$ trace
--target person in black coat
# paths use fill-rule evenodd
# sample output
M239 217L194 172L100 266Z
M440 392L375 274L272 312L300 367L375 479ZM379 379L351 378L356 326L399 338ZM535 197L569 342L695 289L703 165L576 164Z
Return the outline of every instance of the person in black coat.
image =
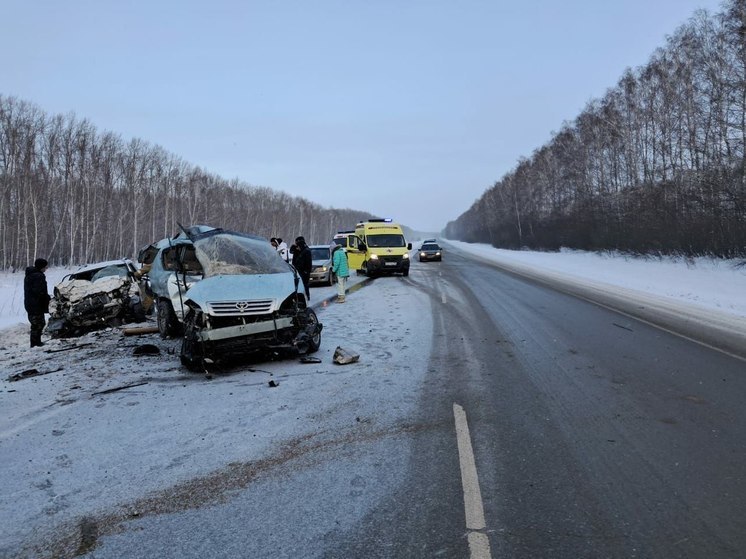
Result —
M34 266L27 267L24 282L24 306L28 315L28 319L31 325L30 332L30 343L31 347L42 346L41 335L46 323L44 314L49 312L49 303L51 299L48 293L47 281L44 273L48 266L47 260L40 258L35 260Z
M307 300L310 300L310 288L309 290L310 277L312 269L312 254L310 249L306 243L304 237L300 236L295 239L295 249L292 253L292 264L298 272L304 285Z

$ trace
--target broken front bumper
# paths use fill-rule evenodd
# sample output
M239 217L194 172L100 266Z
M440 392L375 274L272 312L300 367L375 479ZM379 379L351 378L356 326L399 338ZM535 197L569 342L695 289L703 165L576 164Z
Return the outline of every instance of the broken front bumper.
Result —
M198 332L198 338L203 342L210 342L228 340L235 338L241 338L293 327L295 320L291 317L285 317L274 320L244 324L213 329L203 329Z

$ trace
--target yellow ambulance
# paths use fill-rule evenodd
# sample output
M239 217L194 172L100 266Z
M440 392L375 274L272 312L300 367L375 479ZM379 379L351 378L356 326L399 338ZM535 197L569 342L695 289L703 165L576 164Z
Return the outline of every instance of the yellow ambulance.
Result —
M406 242L401 226L393 222L389 217L385 219L371 219L357 224L354 233L348 231L339 233L335 238L335 242L342 245L347 251L349 267L364 275L373 276L387 274L400 273L406 277L409 273L409 251L412 247L411 243Z

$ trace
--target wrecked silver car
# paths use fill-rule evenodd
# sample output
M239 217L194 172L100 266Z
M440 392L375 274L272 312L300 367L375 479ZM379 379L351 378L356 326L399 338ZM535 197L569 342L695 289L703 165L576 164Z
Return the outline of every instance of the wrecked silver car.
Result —
M313 310L308 307L304 293L298 291L299 277L292 266L283 261L265 238L219 229L201 231L185 230L195 249L194 254L201 267L202 279L189 287L184 296L184 334L180 356L183 365L192 370L205 370L205 365L263 351L309 353L317 351L320 347L322 326Z
M159 241L142 248L139 253L138 259L145 274L147 288L153 300L157 315L157 324L161 337L169 338L183 335L184 303L184 295L191 286L202 279L202 266L196 258L192 242L183 231L176 235ZM204 232L215 229L209 226L199 225L188 228L194 233Z
M60 283L55 286L50 304L50 317L46 329L53 338L78 336L91 331L130 322L141 322L145 320L145 312L142 305L140 290L136 276L137 268L129 258L88 265L64 277Z

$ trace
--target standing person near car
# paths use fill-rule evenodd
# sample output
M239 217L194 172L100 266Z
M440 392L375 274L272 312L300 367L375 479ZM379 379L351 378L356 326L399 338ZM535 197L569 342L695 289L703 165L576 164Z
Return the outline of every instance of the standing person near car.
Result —
M290 263L290 252L287 245L281 238L276 238L274 237L270 239L271 246L272 245L283 260Z
M51 298L48 292L48 288L45 273L48 266L48 261L42 258L35 259L34 265L26 268L26 273L24 281L24 307L27 312L30 325L30 345L32 348L38 346L43 346L41 339L42 332L46 324L44 314L49 312L49 303Z
M346 285L347 279L349 276L349 267L346 253L342 246L332 242L331 248L332 250L332 271L336 276L337 280L338 294L337 303L345 303Z
M310 277L312 269L312 254L310 249L306 243L303 236L300 236L295 239L295 245L296 249L293 253L292 263L298 272L303 282L307 300L310 300L310 288L309 290Z
M285 261L288 262L290 261L290 256L287 244L279 237L275 239L277 243L276 250Z

